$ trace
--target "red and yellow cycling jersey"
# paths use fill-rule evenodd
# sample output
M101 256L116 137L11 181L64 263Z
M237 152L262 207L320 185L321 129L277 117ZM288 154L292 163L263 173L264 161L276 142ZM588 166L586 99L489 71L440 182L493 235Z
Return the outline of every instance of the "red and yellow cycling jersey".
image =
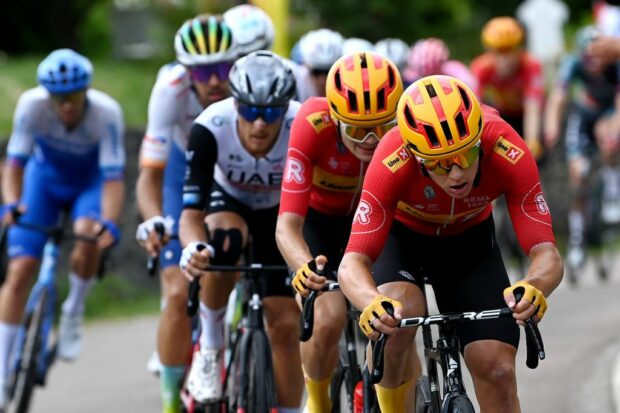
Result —
M358 252L369 256L374 260L379 257L394 218L413 231L427 235L446 236L457 234L487 219L492 211L492 201L505 194L511 219L521 246L527 254L533 247L545 242L555 243L551 222L551 216L542 192L537 168L533 157L520 137L499 115L493 108L483 105L483 129L481 138L482 156L479 166L479 182L464 199L454 199L423 173L418 161L404 146L399 130L395 127L380 142L367 171L359 204L355 214L347 252Z
M497 73L497 65L496 58L493 53L487 52L474 59L471 64L472 71L478 82L478 88L476 92L483 102L494 107L504 116L519 116L523 114L524 102L528 99L534 99L542 105L544 97L544 81L541 64L532 56L525 52L521 52L519 59L519 67L515 74L507 78L501 78Z
M336 122L330 115L327 98L310 98L303 105L293 121L282 188L279 214L290 212L305 216L309 207L326 214L343 216L352 215L357 202L367 164L356 158L344 145L338 133Z

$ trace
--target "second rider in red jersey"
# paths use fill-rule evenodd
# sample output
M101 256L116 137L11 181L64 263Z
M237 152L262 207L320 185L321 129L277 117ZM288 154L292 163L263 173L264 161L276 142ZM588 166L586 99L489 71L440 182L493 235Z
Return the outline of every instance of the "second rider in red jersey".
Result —
M346 244L365 171L379 141L388 130L395 126L396 105L404 88L397 68L390 60L368 52L348 54L335 62L327 76L326 98L311 98L304 103L293 122L283 182L276 236L279 248L288 265L297 270L293 282L294 290L306 297L310 289L319 289L328 279L335 280L335 273ZM316 301L314 333L311 339L300 346L308 396L306 408L309 413L331 411L328 389L332 373L338 361L338 341L346 320L346 302L341 294L322 294ZM325 268L325 277L316 274L317 265Z

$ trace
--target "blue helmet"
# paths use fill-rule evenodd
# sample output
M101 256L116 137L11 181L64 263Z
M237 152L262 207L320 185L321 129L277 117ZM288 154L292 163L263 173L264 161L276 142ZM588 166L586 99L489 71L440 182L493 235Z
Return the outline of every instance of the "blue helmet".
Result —
M91 62L85 57L70 49L58 49L49 54L38 66L37 74L38 82L48 90L51 94L64 94L69 93L87 88L91 84L93 69Z

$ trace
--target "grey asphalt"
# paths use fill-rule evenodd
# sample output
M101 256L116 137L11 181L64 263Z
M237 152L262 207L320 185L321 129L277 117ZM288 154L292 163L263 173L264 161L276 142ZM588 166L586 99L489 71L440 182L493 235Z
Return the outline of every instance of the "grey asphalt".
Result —
M549 301L550 307L540 328L546 343L547 357L536 370L529 370L525 365L524 345L520 350L518 364L519 395L523 412L540 413L560 412L573 413L615 413L612 373L620 345L620 264L616 258L614 268L617 269L608 282L602 283L595 277L590 264L586 269L580 287L576 289L562 284ZM83 356L74 363L57 363L51 370L48 387L36 391L32 413L127 412L143 413L160 411L158 380L146 372L145 365L154 345L156 317L146 317L128 320L92 323L87 326ZM469 394L475 394L469 383Z

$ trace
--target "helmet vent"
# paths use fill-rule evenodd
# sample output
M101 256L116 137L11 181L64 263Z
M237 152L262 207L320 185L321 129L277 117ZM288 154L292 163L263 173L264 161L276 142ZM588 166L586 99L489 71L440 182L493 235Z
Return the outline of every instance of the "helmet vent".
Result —
M467 135L467 130L463 116L464 115L460 112L456 115L455 120L459 134L459 137L463 138L463 137Z
M367 64L367 57L365 53L360 53L360 64L362 69L367 69L368 65Z
M432 84L426 84L425 87L428 93L430 98L432 98L437 97L437 93L436 93L435 89Z
M412 113L409 107L408 107L404 109L404 114L406 121L410 128L415 129L417 129L417 125Z
M452 142L454 140L447 121L445 120L444 120L440 122L444 135L448 141Z
M245 77L247 88L247 94L250 95L253 93L251 81L250 77L246 72Z
M392 88L395 86L396 78L395 80L395 75L394 71L392 67L388 65L388 73L389 87Z
M386 97L386 88L382 88L378 91L377 96L377 110L379 111L384 110L386 109L385 105Z
M342 81L340 71L338 70L335 74L334 79L337 90L342 91Z
M370 92L368 91L364 91L363 93L364 103L364 107L367 111L370 110Z
M425 130L425 132L430 141L432 147L436 147L440 146L440 143L437 135L434 128L430 125L424 124L423 126Z
M459 87L457 87L463 101L465 108L465 109L469 111L471 107L471 102L468 95L467 94L463 88Z
M350 90L347 90L349 104L352 112L358 112L358 105L357 98L354 92Z

